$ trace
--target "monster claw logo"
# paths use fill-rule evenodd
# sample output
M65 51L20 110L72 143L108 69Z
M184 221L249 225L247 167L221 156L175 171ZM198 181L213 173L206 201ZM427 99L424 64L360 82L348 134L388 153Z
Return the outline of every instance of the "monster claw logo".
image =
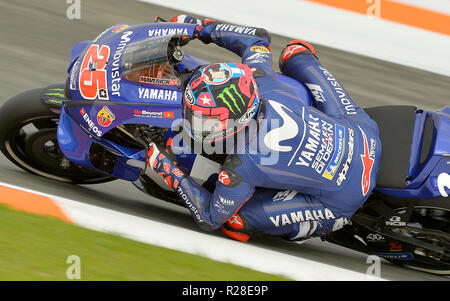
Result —
M107 127L115 120L115 115L112 113L108 107L104 106L98 113L97 116L97 120L100 126Z
M364 154L360 156L363 164L363 170L361 183L362 187L362 192L364 196L366 195L369 190L370 184L370 177L372 169L374 162L374 158L371 158L372 150L369 153L369 148L368 141L366 135L362 129L360 128L361 131L363 136L364 142Z
M226 88L217 96L218 99L222 99L222 101L226 104L233 114L237 114L236 113L233 109L233 105L240 112L238 113L242 113L240 107L238 106L236 96L245 106L245 101L239 93L237 89L235 84L233 84ZM231 100L232 104L230 102Z

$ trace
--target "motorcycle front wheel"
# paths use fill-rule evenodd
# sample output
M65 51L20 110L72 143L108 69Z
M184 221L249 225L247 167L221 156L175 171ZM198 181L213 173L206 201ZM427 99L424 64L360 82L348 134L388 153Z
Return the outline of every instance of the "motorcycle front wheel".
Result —
M50 110L48 106L42 101L41 96L49 87L44 88L35 89L24 92L13 97L4 103L0 109L0 150L13 164L30 173L66 183L81 184L91 184L102 183L115 180L115 178L83 167L72 163L66 158L59 148L57 140L57 130L59 118L58 114Z

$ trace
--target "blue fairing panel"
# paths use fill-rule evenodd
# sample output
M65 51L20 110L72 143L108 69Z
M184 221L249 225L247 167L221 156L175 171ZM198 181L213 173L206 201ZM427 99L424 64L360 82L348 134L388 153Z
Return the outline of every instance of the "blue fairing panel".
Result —
M106 172L97 169L92 165L89 156L89 151L93 141L93 137L83 130L78 123L69 116L63 106L61 110L60 120L59 121L57 135L59 146L64 155L73 163L91 169L104 173ZM142 154L138 153L129 157L121 156L117 156L115 162L114 171L109 175L129 181L134 181L138 179L139 175L139 169L128 165L126 163L128 159L132 159L143 160ZM98 141L101 146L101 141Z

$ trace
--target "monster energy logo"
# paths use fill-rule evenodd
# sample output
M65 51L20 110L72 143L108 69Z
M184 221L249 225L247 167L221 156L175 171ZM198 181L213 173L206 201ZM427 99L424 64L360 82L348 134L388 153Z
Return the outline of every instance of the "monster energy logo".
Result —
M61 93L65 90L64 89L58 88L55 88L48 90L53 92L47 93L45 94L51 96L56 96L60 97L65 98L65 94Z
M238 91L234 83L229 87L225 88L217 97L218 99L222 99L222 100L227 106L231 111L234 114L236 114L234 110L233 109L233 104L240 114L241 113L241 109L238 104L236 99L232 92L234 91L234 93L240 100L245 107L245 103L244 100ZM232 104L231 104L229 100L231 100Z
M45 100L52 103L61 104L63 99L67 98L66 97L64 93L64 89L60 88L54 88L47 90L50 91L45 94Z

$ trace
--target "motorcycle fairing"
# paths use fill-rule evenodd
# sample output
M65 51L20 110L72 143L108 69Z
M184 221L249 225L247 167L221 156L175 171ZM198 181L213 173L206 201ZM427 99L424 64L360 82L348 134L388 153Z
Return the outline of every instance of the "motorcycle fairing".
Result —
M82 125L68 114L64 105L61 110L60 120L58 125L57 136L59 145L61 150L68 159L73 163L119 178L130 181L135 181L139 176L140 169L127 164L126 162L131 159L145 161L145 150L141 149L129 149L114 143L105 139L101 139L95 138L95 133L88 133L86 129L87 125ZM99 145L105 148L114 158L114 163L113 168L110 172L100 169L93 165L90 156L90 150L95 145Z
M438 177L442 174L449 174L450 168L450 155L448 151L450 148L450 107L446 107L438 111L417 110L412 143L411 148L411 153L405 187L401 189L385 188L376 187L377 191L396 197L411 198L420 198L425 199L439 197L444 197L439 189Z

